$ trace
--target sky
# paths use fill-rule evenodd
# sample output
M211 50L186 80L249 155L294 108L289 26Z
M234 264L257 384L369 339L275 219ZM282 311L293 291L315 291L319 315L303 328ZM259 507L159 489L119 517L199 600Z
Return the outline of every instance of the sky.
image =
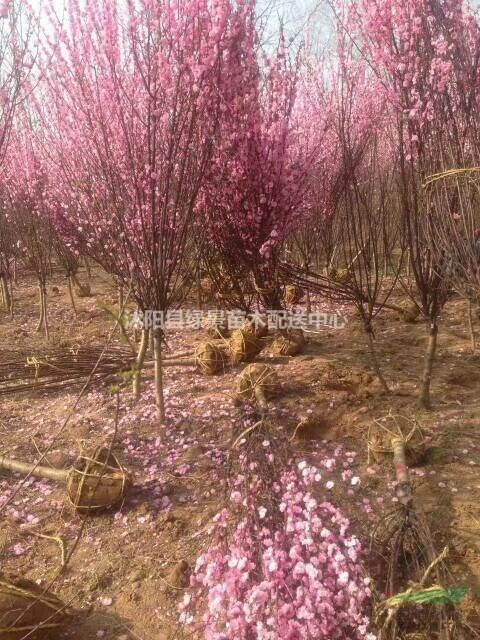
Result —
M317 45L319 50L323 50L331 39L331 15L328 9L326 0L257 0L259 15L267 16L267 29L263 39L264 44L275 46L277 41L279 23L284 25L287 36L299 42L299 34L308 35L310 42L313 46Z
M277 39L279 24L283 24L288 37L298 38L298 34L308 26L323 40L329 31L325 8L326 0L257 0L258 14L266 19L266 30L263 41L270 42L274 47ZM45 5L46 0L30 0L31 5L38 10ZM54 5L60 13L64 5L64 0L53 0Z

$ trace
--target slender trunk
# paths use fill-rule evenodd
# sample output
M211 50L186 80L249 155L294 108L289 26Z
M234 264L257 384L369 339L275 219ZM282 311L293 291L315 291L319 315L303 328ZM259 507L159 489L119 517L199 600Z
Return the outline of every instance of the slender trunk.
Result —
M154 335L153 331L154 330L150 331L149 340L149 354L152 359L153 359L155 354L154 343Z
M398 499L404 506L408 506L411 502L413 497L408 467L406 461L405 442L403 438L396 437L391 440L397 482L396 493Z
M86 256L84 257L84 261L87 277L87 282L90 287L91 275L91 271L89 262L87 257Z
M74 310L75 314L77 314L77 311L74 298L73 292L72 281L72 277L70 273L67 277L68 289L69 296L73 310Z
M134 399L136 402L140 398L141 388L141 374L149 342L149 336L150 332L149 329L143 329L141 335L141 340L135 363L135 369L133 379L133 391Z
M40 309L39 316L39 320L38 324L35 331L39 332L42 330L44 322L44 285L40 281L38 287L39 293Z
M44 284L43 291L43 326L45 334L46 340L49 341L50 339L50 335L48 322L47 309L47 294L46 287Z
M163 391L163 378L162 355L162 331L159 329L154 329L153 333L154 349L155 394L156 398L156 402L160 424L164 424L165 420L165 409Z
M268 404L265 395L264 391L260 385L256 385L254 391L257 404L262 414L266 414L268 410Z
M0 282L1 288L2 299L5 310L7 313L11 314L12 310L12 306L9 285L8 280L5 274L2 274Z
M370 354L372 366L376 376L380 382L383 389L385 393L389 394L390 390L385 379L381 370L375 345L374 335L371 326L367 326L365 329L367 334Z
M409 248L407 251L406 270L407 268L407 277L410 277L411 271L410 251L410 249Z
M122 313L124 305L124 293L123 286L121 283L118 288L118 309L119 313Z
M424 369L421 382L419 397L419 403L422 408L427 409L431 409L431 404L430 391L432 374L437 344L438 332L438 325L435 319L431 324L428 333L427 349L426 350L424 364Z
M7 279L6 286L6 291L8 299L9 305L9 310L10 316L13 316L14 312L14 304L13 283L13 279L10 279L10 284Z
M310 292L311 291L307 290L306 295L306 311L307 315L310 315L312 313L312 309Z
M201 277L200 270L198 266L197 265L196 274L196 278L197 300L197 308L198 310L202 310L202 306L203 302L202 298Z
M476 353L476 336L474 323L473 312L473 304L469 299L468 304L468 325L470 337L471 347L474 354Z

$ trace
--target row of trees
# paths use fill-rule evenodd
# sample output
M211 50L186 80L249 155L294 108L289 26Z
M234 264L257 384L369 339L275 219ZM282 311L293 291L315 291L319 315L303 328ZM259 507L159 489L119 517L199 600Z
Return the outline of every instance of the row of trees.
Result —
M37 55L26 65L27 50L18 52L18 36L0 35L10 52L1 59L1 84L9 98L1 107L2 164L0 226L0 273L7 299L12 261L21 250L38 277L42 297L52 244L41 238L58 238L56 251L69 276L78 269L79 256L89 256L130 292L139 308L165 311L182 303L201 261L208 272L229 283L225 302L250 307L244 290L252 287L261 306L282 309L281 283L284 276L333 298L353 300L363 321L374 368L387 391L375 345L373 320L399 286L423 314L428 340L419 402L428 408L440 313L453 288L476 305L480 292L478 186L477 182L480 28L472 7L464 0L331 0L335 39L334 52L319 57L317 46L289 47L282 33L273 52L263 49L254 0L100 0L94 4L67 0L65 14L58 15L52 6L42 18L43 31ZM162 332L154 334L157 400L162 420ZM6 2L0 27L18 24L19 2Z

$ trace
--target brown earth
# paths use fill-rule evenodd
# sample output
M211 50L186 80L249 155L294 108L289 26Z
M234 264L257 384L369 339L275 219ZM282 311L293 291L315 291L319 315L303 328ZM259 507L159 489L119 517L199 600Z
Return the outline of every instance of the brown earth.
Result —
M208 523L223 501L221 478L229 443L238 431L238 411L232 399L233 379L241 367L224 375L205 379L190 366L165 369L166 400L170 427L164 434L155 416L150 366L146 368L147 383L140 402L134 407L128 385L121 393L117 445L121 460L133 473L135 486L120 509L94 517L80 518L64 499L64 490L52 482L30 478L24 486L15 484L19 479L0 471L0 568L48 584L54 579L54 592L82 613L77 625L65 636L75 640L92 638L162 640L185 637L177 623L177 605L188 580L189 570L207 540ZM374 420L392 413L409 412L423 425L427 439L427 457L412 471L416 497L425 509L438 550L450 544L451 585L467 585L472 590L462 607L473 615L480 607L480 355L472 355L466 327L466 302L454 299L443 312L433 383L433 412L418 411L414 398L423 364L425 326L421 323L403 324L392 311L383 311L376 320L376 341L384 373L393 393L385 395L369 369L368 344L352 309L341 307L349 319L347 329L312 334L302 355L275 366L283 386L275 402L274 418L294 433L297 449L309 456L328 455L351 459L350 468L361 480L358 490L347 492L340 479L341 468L332 474L334 500L347 512L366 548L375 522L392 506L392 466L387 462L377 465L367 459L367 437ZM103 383L97 383L84 395L66 427L61 426L80 390L80 386L46 393L39 391L13 395L0 395L0 451L22 460L38 460L39 452L50 448L44 463L67 468L83 446L89 448L110 438L115 429L115 399ZM77 299L77 315L70 307L65 280L57 274L51 284L60 290L49 295L49 314L53 345L102 345L114 322L105 307L116 307L116 290L106 275L95 272L92 286L94 297ZM15 287L15 312L12 318L0 313L0 362L3 352L17 351L23 357L40 356L46 339L35 331L38 308L35 281L22 273ZM206 335L205 331L172 331L167 340L171 352L190 351ZM60 565L59 540L34 536L32 531L64 540L67 553L73 552L66 569L56 578Z

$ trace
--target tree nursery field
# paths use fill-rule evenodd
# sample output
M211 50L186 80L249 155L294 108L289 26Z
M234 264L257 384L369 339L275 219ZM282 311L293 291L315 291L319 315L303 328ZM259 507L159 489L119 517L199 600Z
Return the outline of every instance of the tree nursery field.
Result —
M0 0L0 640L472 640L480 635L480 13L474 0L327 0L310 6L305 18L291 23L292 7L249 0Z

